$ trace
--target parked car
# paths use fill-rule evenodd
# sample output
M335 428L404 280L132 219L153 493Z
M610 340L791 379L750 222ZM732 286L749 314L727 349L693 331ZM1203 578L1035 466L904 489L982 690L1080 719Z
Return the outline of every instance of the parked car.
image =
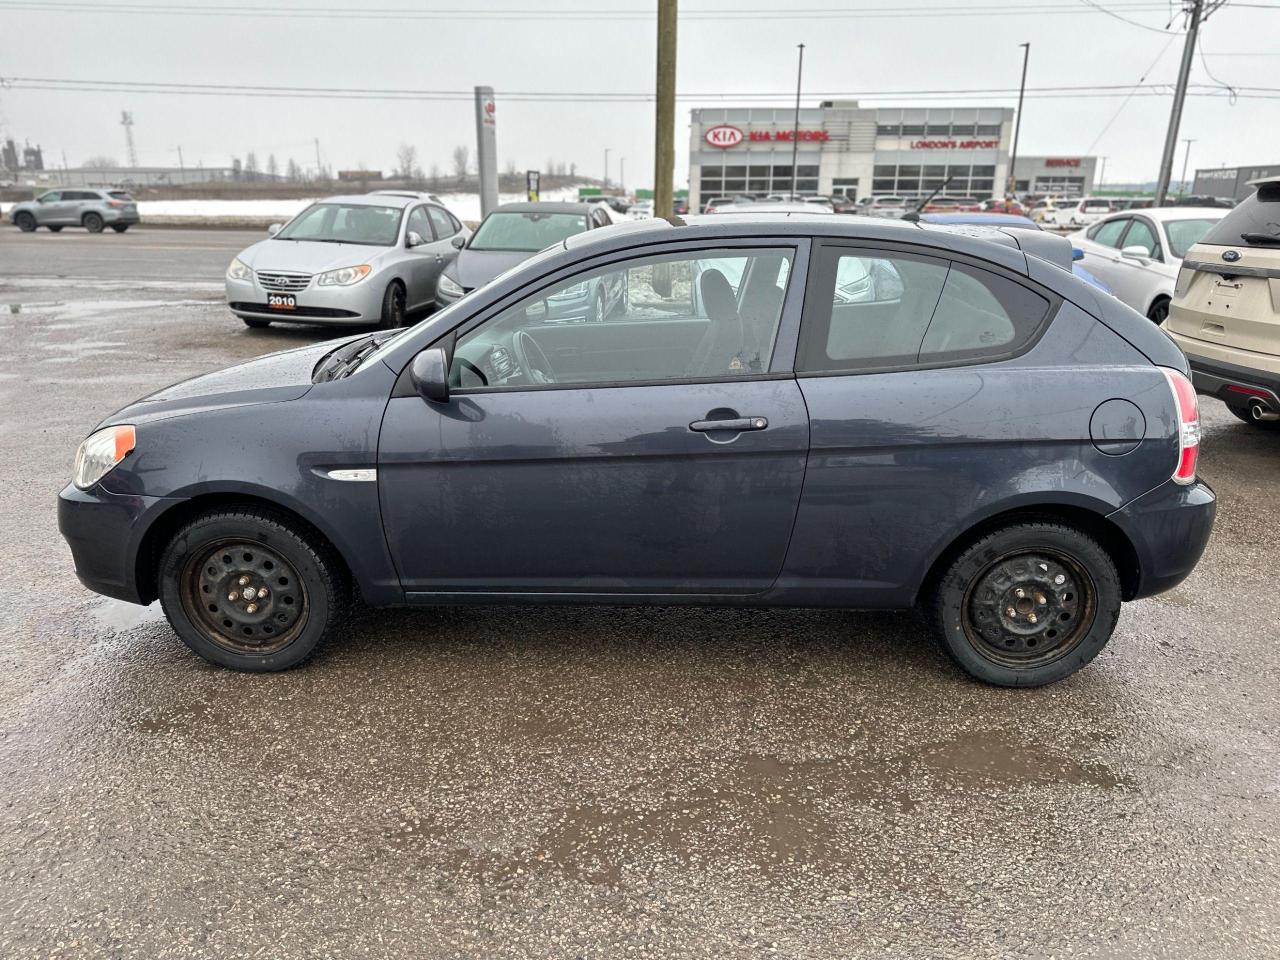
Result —
M1006 199L992 198L981 202L979 211L984 213L1007 214L1027 217L1027 209L1022 203L1015 199Z
M1061 227L1079 228L1090 225L1115 211L1118 207L1110 198L1094 197L1084 197L1075 202L1056 206L1052 214L1046 214L1045 222Z
M66 226L81 226L91 233L100 233L107 227L120 234L141 221L134 197L125 191L112 189L62 189L48 191L31 200L15 203L9 211L9 220L23 232L31 232L40 227L46 227L52 232L59 232Z
M1254 181L1256 192L1228 211L1185 253L1164 328L1188 357L1197 389L1222 400L1237 417L1253 425L1274 429L1280 427L1280 176Z
M1183 257L1228 211L1218 208L1172 208L1164 207L1114 214L1085 231L1070 235L1073 243L1084 251L1083 266L1106 283L1120 300L1158 324L1167 314Z
M722 197L716 197L708 199L703 206L702 213L707 214L716 212L718 208L732 204L754 202L754 198L747 196L726 196Z
M926 202L920 212L935 212L939 213L956 212L981 212L981 203L976 198L968 197L936 196Z
M554 202L542 201L504 204L493 210L480 224L473 235L461 248L456 259L444 269L437 293L437 306L444 307L450 305L546 247L553 246L578 233L611 225L615 221L606 205L595 203ZM615 291L593 289L581 291L582 296L558 301L553 312L594 320L603 319L614 306Z
M625 197L600 194L602 195L590 195L582 198L582 201L588 203L600 203L605 205L619 215L625 215L628 211L631 205Z
M627 219L636 220L651 219L654 215L654 202L651 200L641 200L631 205L627 212Z
M1065 208L1075 206L1078 202L1078 198L1074 199L1047 197L1035 201L1028 214L1030 218L1043 225L1057 226L1058 211Z
M831 197L832 208L834 212L844 214L851 214L859 212L857 201L853 198L846 195L836 194Z
M1003 213L981 213L926 213L918 215L918 221L938 225L989 227L1009 227L1034 230L1043 230L1041 226L1026 216ZM1073 247L1072 252L1071 272L1081 279L1107 294L1113 295L1111 288L1081 264L1085 256L1083 250Z
M433 193L408 190L382 189L369 192L368 196L383 196L400 197L412 200L424 200L440 206L446 206L443 200L437 195Z
M897 196L880 196L869 198L863 213L869 216L890 219L900 219L909 209L913 209L914 203L909 204L905 198Z
M312 204L283 226L269 227L269 238L245 249L230 263L224 280L229 309L249 327L262 328L274 321L315 324L378 324L386 329L404 326L411 312L431 309L442 270L458 256L458 249L471 234L454 215L438 204L394 194L336 196Z
M926 609L943 648L967 672L989 683L1027 687L1058 681L1090 662L1109 640L1125 602L1176 586L1196 565L1214 523L1215 495L1195 478L1199 418L1184 356L1157 327L1049 262L1070 252L1067 240L1038 232L991 230L994 239L860 218L732 215L675 224L659 219L569 236L411 330L367 335L273 354L164 389L109 416L79 447L73 480L59 495L59 525L88 588L134 603L159 599L178 637L211 662L248 671L280 670L302 662L327 637L340 638L353 599L375 606L469 602L781 605ZM606 274L623 274L629 289L624 323L550 323L547 304Z

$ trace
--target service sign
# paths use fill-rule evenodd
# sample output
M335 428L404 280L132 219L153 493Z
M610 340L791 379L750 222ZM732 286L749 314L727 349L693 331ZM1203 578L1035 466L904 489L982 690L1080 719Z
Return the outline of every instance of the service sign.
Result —
M732 125L723 124L707 129L704 135L705 141L711 146L722 149L727 149L742 143L744 139L744 134L742 130Z

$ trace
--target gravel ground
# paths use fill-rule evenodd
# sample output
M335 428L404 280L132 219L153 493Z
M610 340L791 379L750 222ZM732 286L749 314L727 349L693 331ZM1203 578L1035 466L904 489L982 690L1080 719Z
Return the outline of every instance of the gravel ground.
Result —
M1041 691L996 690L969 682L938 653L915 616L805 611L597 608L490 608L368 613L306 668L275 676L241 675L207 666L185 650L157 612L97 598L78 585L55 524L54 501L78 441L103 414L161 384L322 335L310 330L247 331L221 307L219 277L239 238L139 231L64 244L69 235L0 233L0 333L11 346L0 374L1 434L0 699L0 957L743 957L1280 957L1280 791L1277 597L1271 579L1280 562L1280 435L1256 432L1206 400L1203 473L1220 495L1219 525L1200 569L1173 593L1126 606L1114 641L1089 669Z

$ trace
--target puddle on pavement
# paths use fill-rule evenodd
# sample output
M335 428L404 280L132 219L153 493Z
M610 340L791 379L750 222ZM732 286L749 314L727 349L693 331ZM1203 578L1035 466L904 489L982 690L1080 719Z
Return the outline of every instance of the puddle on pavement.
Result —
M918 762L950 781L968 787L984 783L1007 786L1065 784L1111 789L1124 785L1124 779L1101 763L1083 761L1079 757L1012 740L999 733L976 733L926 747Z
M91 616L101 626L112 631L121 632L131 630L141 626L163 620L164 616L159 602L154 602L147 607L112 599L108 599L91 608Z

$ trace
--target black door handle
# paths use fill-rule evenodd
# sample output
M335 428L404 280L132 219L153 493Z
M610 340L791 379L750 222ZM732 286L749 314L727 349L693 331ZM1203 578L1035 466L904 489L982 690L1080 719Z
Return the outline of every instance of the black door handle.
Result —
M752 430L762 430L767 428L768 424L767 418L761 417L743 417L739 418L714 420L703 420L695 421L689 424L689 429L696 432L740 432Z

